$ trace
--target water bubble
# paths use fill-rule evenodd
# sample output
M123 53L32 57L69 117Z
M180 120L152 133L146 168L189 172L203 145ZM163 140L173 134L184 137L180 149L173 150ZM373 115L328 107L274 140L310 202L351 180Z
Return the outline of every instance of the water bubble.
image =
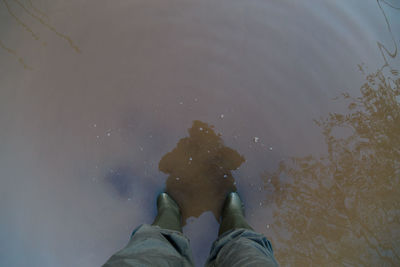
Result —
M226 174L225 173L223 177L226 178L229 176Z
M253 140L254 143L258 143L259 141L259 137L254 137Z
M222 119L224 118L224 114L222 114L219 116L221 120Z
M273 149L273 147L269 147L269 150L272 151Z

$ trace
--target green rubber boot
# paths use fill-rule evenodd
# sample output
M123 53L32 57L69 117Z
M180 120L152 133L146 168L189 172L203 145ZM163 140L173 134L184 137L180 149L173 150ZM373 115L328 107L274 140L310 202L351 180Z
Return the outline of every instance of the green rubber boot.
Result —
M166 193L161 193L157 199L157 208L158 212L156 217L152 225L154 226L158 226L162 228L182 232L181 214L180 209L176 202Z
M221 215L222 217L221 221L218 235L220 236L224 233L230 230L242 228L252 230L254 229L246 222L244 215L244 206L239 196L236 192L232 192L228 194L225 200Z

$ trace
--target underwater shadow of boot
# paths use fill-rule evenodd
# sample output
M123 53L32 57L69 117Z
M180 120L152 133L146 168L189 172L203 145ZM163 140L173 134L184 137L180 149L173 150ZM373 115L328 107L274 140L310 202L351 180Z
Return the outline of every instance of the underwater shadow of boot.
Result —
M236 187L234 181L231 171L236 169L245 161L244 157L234 150L224 145L220 134L216 134L211 126L206 123L196 120L188 131L190 137L181 138L175 149L163 156L159 163L159 170L169 175L166 184L166 192L172 196L180 206L182 214L183 224L186 225L186 219L190 217L199 217L203 212L210 211L214 214L215 218L220 222L220 212L224 201L227 194L232 191L236 191Z

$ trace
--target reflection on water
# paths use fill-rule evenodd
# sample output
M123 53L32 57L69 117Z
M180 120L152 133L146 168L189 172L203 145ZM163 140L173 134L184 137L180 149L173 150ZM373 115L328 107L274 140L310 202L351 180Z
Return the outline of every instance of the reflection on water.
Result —
M26 64L23 58L19 55L18 55L16 51L8 47L0 40L0 47L3 49L8 53L12 55L16 58L17 58L18 62L25 68L23 69L32 70L32 68Z
M398 52L397 45L395 38L393 34L389 20L383 7L388 7L392 9L393 10L400 10L400 6L397 6L390 2L383 0L377 0L377 3L379 7L380 11L381 11L386 23L388 32L390 33L391 38L394 45L394 48L392 52L388 49L387 49L385 45L378 41L377 44L382 56L384 60L384 66L383 64L382 68L388 67L391 67L388 61L387 56L391 58L395 58L396 57ZM393 74L397 74L399 70L392 70Z
M188 131L190 136L181 139L174 150L163 156L159 163L159 170L169 175L166 184L166 191L181 205L184 225L189 217L199 217L204 211L211 211L219 222L219 214L224 199L228 192L232 191L236 191L235 183L231 171L237 169L244 161L244 157L234 150L224 145L220 134L215 133L212 126L200 121L194 121L192 126Z
M346 92L339 99L347 104L347 112L332 113L315 121L322 131L327 147L327 154L322 156L293 157L291 161L282 161L277 171L265 176L265 188L270 191L269 198L274 207L273 238L277 247L277 256L283 265L298 266L320 265L325 266L396 266L400 261L400 234L399 229L400 213L400 84L399 71L389 63L389 59L397 59L397 44L392 32L390 23L382 4L396 10L400 9L387 1L377 1L386 23L387 28L393 42L393 49L388 49L382 43L376 42L385 64L375 72L366 75L364 64L360 64L359 68L367 81L360 88L361 96L355 97Z
M154 196L165 188L178 199L188 220L183 232L190 237L197 262L205 259L218 230L218 211L226 191L238 189L245 202L249 223L272 239L278 260L283 266L322 265L368 265L379 262L398 263L397 203L398 173L397 107L394 101L399 62L395 40L399 40L400 17L396 8L397 0L370 0L360 3L345 0L275 1L208 0L64 1L0 0L0 172L0 211L7 215L0 223L0 266L100 266L113 253L125 245L132 228L141 223L153 221L156 211ZM288 156L314 154L309 158L298 158L291 164L286 161L266 188L273 191L271 206L275 212L275 222L265 196L259 174L265 170L273 174L278 163ZM372 75L361 99L348 97L358 95L360 79L356 64L361 62L361 69ZM320 130L311 120L320 116L325 118L318 121L330 145L330 154L322 158L317 155L326 149ZM339 101L331 101L344 89L350 94ZM72 44L60 33L67 33L75 40ZM177 143L193 122L188 135ZM349 101L349 118L343 101ZM337 110L343 114L326 115ZM211 124L224 135L219 136Z
M400 210L400 79L394 75L387 74L380 70L365 77L367 81L361 88L362 97L353 97L348 94L343 94L343 100L348 103L349 114L333 113L326 117L315 121L321 127L328 149L328 155L319 157L311 156L292 159L292 162L282 162L277 172L266 177L266 188L273 191L272 200L276 207L274 214L275 222L273 229L279 249L277 258L285 265L302 266L320 265L373 266L394 266L400 262L400 234L399 230Z
M48 17L45 13L34 6L31 0L28 0L23 2L19 0L2 0L1 2L6 9L8 13L20 28L31 35L33 39L37 41L41 41L42 39L37 31L36 31L24 21L26 19L20 14L25 14L55 34L62 39L64 39L75 52L80 53L81 51L80 49L70 37L64 34L59 31L52 25L48 21ZM0 46L3 50L17 58L18 62L27 70L32 70L32 67L28 66L20 55L13 49L7 46L4 42L4 40L0 40ZM42 47L47 45L47 41L42 41L41 43Z
M33 39L38 40L40 39L39 34L35 33L31 27L30 27L25 23L22 20L12 9L8 1L6 0L2 0L3 3L7 10L10 15L20 27L29 33L30 33ZM16 2L14 3L18 3L20 2Z

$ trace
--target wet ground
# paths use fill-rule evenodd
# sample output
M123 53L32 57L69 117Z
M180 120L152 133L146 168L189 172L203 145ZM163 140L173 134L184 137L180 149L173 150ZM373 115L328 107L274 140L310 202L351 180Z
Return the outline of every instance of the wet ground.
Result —
M225 192L236 188L244 200L249 223L271 240L279 263L284 266L398 266L400 262L400 62L398 52L400 37L400 2L395 0L341 1L263 1L211 0L87 1L0 0L0 180L0 266L100 266L113 253L125 245L133 228L141 223L151 223L155 214L155 196L165 189L180 201L185 219L184 232L191 238L196 262L201 266L218 231L218 214Z

